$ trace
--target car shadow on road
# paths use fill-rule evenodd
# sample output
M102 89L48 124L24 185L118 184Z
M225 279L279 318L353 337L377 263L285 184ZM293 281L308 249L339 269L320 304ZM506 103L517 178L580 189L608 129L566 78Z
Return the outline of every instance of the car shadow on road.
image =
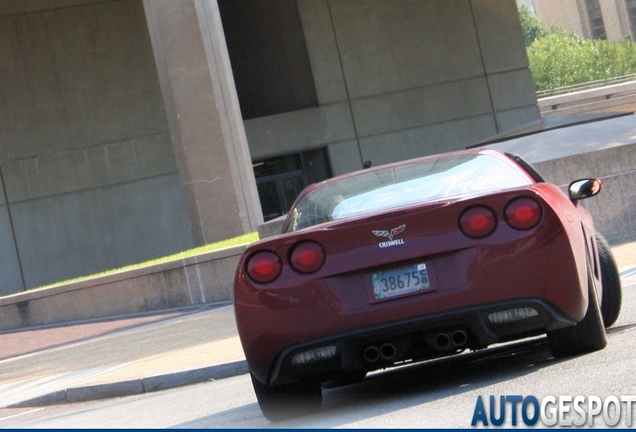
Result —
M530 340L502 345L479 351L464 353L453 357L445 358L372 374L363 383L333 392L324 392L322 418L321 427L337 427L339 423L355 421L350 415L372 404L374 416L391 413L395 404L387 403L399 398L401 409L459 395L466 392L474 392L483 388L534 373L545 367L554 365L562 361L554 359L549 351L546 338L542 337ZM286 426L295 427L290 421Z
M176 426L181 427L252 427L293 428L313 427L328 428L343 426L366 418L370 415L369 407L373 405L372 416L378 416L393 411L395 405L384 402L400 400L400 409L409 408L408 396L417 395L416 402L410 402L414 405L423 404L513 379L536 372L541 368L554 365L564 360L555 360L548 349L546 337L541 337L519 342L504 344L473 352L467 352L455 356L419 363L401 366L369 374L364 381L349 386L323 390L323 407L321 411L312 415L271 424L254 413L256 407L252 404L219 413ZM231 417L244 419L240 423L228 422Z

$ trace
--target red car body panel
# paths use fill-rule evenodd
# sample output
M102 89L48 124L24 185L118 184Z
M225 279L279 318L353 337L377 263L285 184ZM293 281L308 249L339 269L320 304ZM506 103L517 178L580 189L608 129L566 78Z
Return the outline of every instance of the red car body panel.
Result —
M374 329L391 329L391 323L407 323L395 328L396 335L404 333L403 327L412 320L458 312L442 324L456 323L463 311L525 299L540 301L556 311L561 321L544 324L553 326L581 321L587 308L588 248L594 248L593 222L589 212L571 201L559 188L551 184L531 182L529 186L447 199L334 221L266 239L249 246L241 259L236 275L234 298L238 330L251 374L264 383L276 382L284 353L296 346L346 335L355 335L346 340L370 338ZM431 289L380 301L373 298L369 274L426 262L432 283ZM469 238L458 227L458 219L466 209L476 205L488 207L496 214L497 225L493 233L482 239ZM517 230L506 223L504 213L506 206L517 197L530 197L539 203L543 211L541 220L533 229ZM289 265L290 250L302 240L311 240L323 246L326 258L321 268L313 274L300 274ZM266 284L254 282L246 273L246 262L255 253L263 250L275 252L283 261L281 276ZM482 347L516 335L481 322L467 327L471 346ZM376 236L372 231L393 229L403 225L405 229L393 237L402 241L390 247L379 247L387 239ZM520 171L525 172L505 155L488 150L482 151L514 165Z

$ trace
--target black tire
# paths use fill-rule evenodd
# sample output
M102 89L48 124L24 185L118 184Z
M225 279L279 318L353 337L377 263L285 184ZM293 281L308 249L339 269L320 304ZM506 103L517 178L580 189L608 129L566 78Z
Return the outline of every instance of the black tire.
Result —
M609 246L602 234L596 233L596 239L601 270L602 292L601 307L601 311L605 326L607 328L613 325L616 321L620 313L622 302L622 291L619 271Z
M284 420L309 414L320 410L322 403L322 391L319 383L307 382L296 383L279 386L270 386L262 383L250 374L257 399L261 410L264 416L270 421L275 422Z
M607 343L606 333L595 287L593 277L590 275L588 279L589 301L587 310L583 319L575 325L551 331L547 333L548 345L553 357L560 358L583 354L600 350L606 347Z

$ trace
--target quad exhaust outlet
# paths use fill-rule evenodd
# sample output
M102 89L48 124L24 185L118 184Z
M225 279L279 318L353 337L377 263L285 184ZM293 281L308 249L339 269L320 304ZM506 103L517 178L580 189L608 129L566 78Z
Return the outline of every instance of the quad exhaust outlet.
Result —
M362 358L368 364L372 364L380 362L384 362L388 363L395 362L402 358L407 352L411 340L407 338L399 338L389 342L377 343L373 345L366 346L362 352ZM429 346L438 351L447 351L460 349L465 347L468 342L468 334L463 329L456 329L454 330L449 330L436 333L430 333L424 337Z

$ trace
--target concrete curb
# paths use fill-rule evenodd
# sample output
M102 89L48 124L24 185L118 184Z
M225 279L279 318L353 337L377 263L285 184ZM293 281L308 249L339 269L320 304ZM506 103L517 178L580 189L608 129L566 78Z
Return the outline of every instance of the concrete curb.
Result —
M197 369L125 381L59 390L5 407L8 408L37 407L58 404L79 402L147 393L177 387L241 375L248 372L247 362L243 360Z

